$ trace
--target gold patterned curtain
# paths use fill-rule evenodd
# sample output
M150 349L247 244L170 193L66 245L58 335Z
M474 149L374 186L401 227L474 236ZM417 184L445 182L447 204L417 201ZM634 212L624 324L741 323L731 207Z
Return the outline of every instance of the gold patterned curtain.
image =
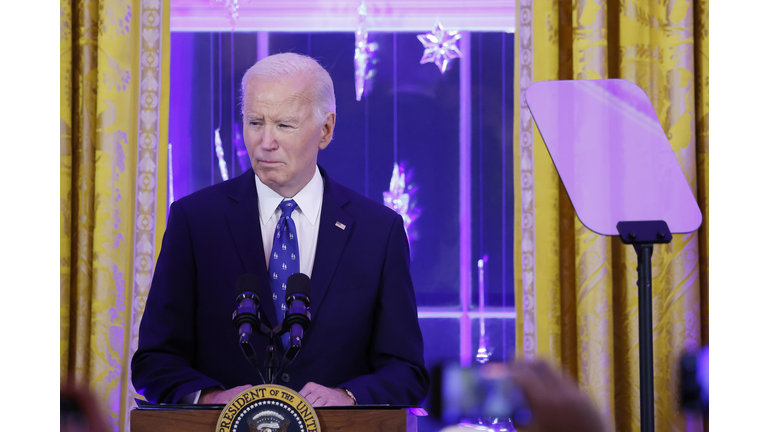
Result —
M158 0L60 0L60 173L60 373L62 384L89 390L100 404L111 431L128 430L128 415L136 395L130 381L130 358L136 347L137 331L155 260L157 239L165 227L169 41L169 2Z
M620 78L634 82L648 94L703 214L703 224L697 233L675 235L671 244L655 246L652 259L655 415L656 431L685 431L685 419L678 407L678 361L683 352L708 343L708 4L707 0L518 0L516 44L516 99L519 115L515 120L516 200L516 272L517 336L518 356L548 358L576 378L581 388L588 392L610 425L617 431L640 431L637 272L637 257L631 246L623 245L618 238L600 236L586 229L578 220L521 94L535 81L552 80Z

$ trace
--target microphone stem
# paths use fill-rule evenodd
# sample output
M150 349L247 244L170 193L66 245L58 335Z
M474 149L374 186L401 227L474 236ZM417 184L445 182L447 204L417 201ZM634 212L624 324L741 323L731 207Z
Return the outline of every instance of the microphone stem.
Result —
M246 334L241 334L240 345L242 351L251 364L252 364L257 371L262 381L262 382L266 383L262 374L258 366L258 362L257 357L253 348L248 339ZM242 336L246 336L245 340Z
M277 376L276 370L277 366L276 364L277 360L275 354L274 341L272 341L268 347L267 352L266 366L267 372L267 382L270 384L274 384Z

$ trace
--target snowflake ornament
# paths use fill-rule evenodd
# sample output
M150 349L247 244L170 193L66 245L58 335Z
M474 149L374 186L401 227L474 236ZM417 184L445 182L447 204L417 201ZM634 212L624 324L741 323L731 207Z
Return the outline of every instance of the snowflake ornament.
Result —
M431 33L422 34L417 36L425 48L420 64L432 62L436 64L442 73L446 72L447 67L451 60L462 57L462 54L458 48L457 43L461 36L458 31L445 31L438 19L434 29Z

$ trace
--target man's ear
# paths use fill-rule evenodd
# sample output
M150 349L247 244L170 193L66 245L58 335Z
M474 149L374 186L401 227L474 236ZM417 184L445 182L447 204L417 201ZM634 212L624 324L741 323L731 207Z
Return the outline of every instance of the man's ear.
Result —
M319 145L319 147L321 150L326 148L333 138L333 134L335 126L336 114L332 112L327 113L325 122L321 128L321 135Z

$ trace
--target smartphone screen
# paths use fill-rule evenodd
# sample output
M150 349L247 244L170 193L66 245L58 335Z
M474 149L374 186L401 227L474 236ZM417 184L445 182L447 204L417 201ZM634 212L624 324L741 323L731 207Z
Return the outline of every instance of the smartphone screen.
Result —
M506 365L502 363L488 363L463 369L458 363L448 363L439 366L434 376L437 380L436 386L439 393L438 410L443 424L454 424L465 422L482 424L497 423L514 423L519 426L527 424L530 420L531 414L522 391L510 377Z

